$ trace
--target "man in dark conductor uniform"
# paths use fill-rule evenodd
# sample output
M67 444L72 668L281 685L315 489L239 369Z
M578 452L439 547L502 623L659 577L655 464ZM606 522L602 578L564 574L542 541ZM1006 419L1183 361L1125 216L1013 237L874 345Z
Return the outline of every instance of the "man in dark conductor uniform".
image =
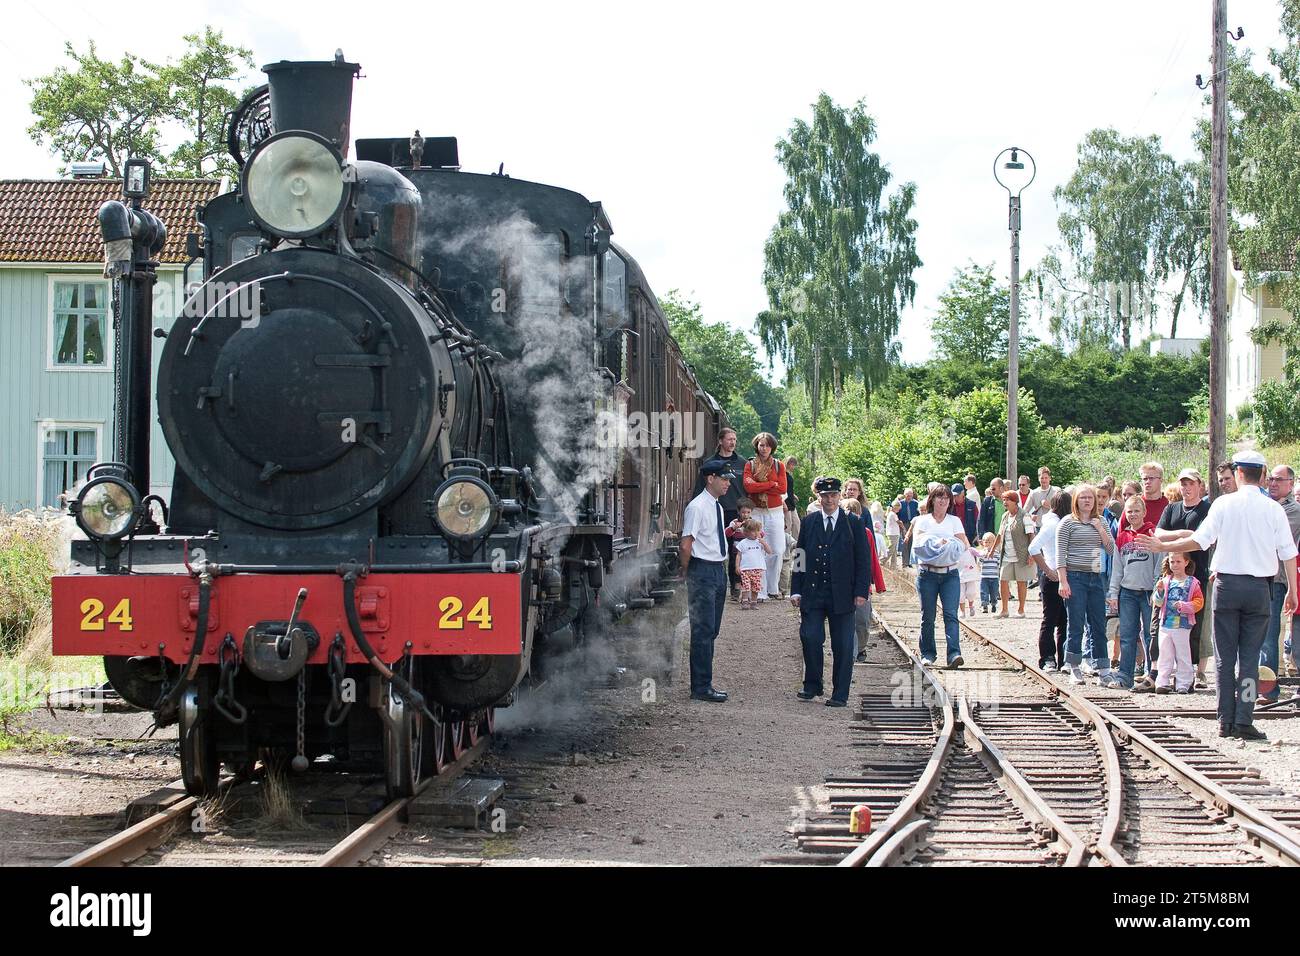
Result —
M864 524L859 518L839 508L841 485L839 479L823 477L814 485L822 508L807 515L801 524L791 582L791 602L800 610L804 668L803 689L796 694L800 700L811 700L823 694L824 643L828 624L832 653L832 693L825 705L837 707L846 706L853 672L855 643L854 626L855 608L866 603L869 591L870 559Z

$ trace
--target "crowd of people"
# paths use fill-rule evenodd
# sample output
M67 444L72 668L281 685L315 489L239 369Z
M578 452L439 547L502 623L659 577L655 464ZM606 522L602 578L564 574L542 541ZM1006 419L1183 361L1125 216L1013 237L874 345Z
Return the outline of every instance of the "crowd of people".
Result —
M1137 479L1053 485L1049 467L1039 468L1036 487L1025 474L1014 483L995 477L980 495L975 474L954 483L931 482L921 500L910 486L886 505L868 498L862 479L817 476L806 507L799 501L796 458L778 458L776 437L766 432L753 437L753 458L739 457L735 430L725 429L714 457L705 462L683 526L681 560L688 586L692 637L692 696L719 702L728 696L712 687L712 649L728 594L746 611L785 594L800 611L805 675L798 699L823 697L823 647L829 631L833 660L829 707L846 705L854 660L862 661L871 620L870 594L884 590L883 567L913 567L921 607L920 654L929 665L937 663L936 626L942 614L947 667L962 667L959 617L984 614L1025 619L1029 590L1039 592L1038 667L1080 685L1090 680L1139 693L1190 693L1209 686L1205 669L1213 661L1221 736L1264 739L1253 720L1255 703L1276 700L1283 657L1300 655L1300 581L1296 567L1300 522L1293 467L1278 464L1270 472L1258 451L1242 451L1216 469L1220 495L1211 503L1208 487L1197 469L1185 469L1168 485L1159 462L1142 464Z

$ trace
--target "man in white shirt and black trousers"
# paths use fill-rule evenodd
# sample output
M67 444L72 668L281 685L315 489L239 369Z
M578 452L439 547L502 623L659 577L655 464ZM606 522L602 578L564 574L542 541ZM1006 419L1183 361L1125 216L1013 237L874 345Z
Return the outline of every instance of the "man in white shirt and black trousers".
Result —
M679 555L688 594L688 609L691 632L690 658L691 697L697 700L724 703L728 695L712 687L712 668L714 645L722 620L728 589L727 565L728 549L724 533L726 525L720 500L736 478L728 461L712 459L700 466L705 488L688 505L684 515Z
M846 706L853 672L855 644L855 609L866 604L869 591L870 559L863 520L839 508L841 483L836 477L821 477L814 483L821 508L802 519L794 560L790 600L801 612L800 635L804 660L803 688L795 696L808 702L823 693L824 646L828 624L832 653L832 694L825 704L834 707Z
M1253 726L1253 713L1258 691L1258 669L1271 606L1271 584L1281 564L1289 586L1281 611L1289 617L1297 607L1296 565L1297 551L1283 507L1259 490L1266 463L1262 455L1255 451L1236 452L1233 460L1237 491L1217 497L1203 521L1194 531L1163 531L1160 538L1138 535L1135 542L1154 551L1206 551L1218 542L1210 567L1213 575L1213 634L1217 681L1219 736L1251 740L1265 740L1265 735Z

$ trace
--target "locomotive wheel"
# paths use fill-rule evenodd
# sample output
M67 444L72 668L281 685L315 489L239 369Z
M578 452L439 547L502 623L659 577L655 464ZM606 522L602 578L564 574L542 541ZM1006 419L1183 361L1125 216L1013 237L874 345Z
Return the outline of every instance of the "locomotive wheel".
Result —
M448 763L453 762L461 757L466 749L465 744L464 721L460 719L446 721L446 729L447 748L446 755Z
M199 704L200 696L198 687L192 684L182 695L179 710L179 735L182 778L187 794L202 797L216 793L219 774L219 764L214 740L211 734L207 712L201 710Z
M389 801L414 796L426 767L425 761L426 751L430 749L424 715L413 707L389 684L384 692L387 698L384 705L384 785Z
M462 721L449 721L446 711L434 708L440 719L431 721L423 712L408 705L399 694L394 694L390 683L387 690L384 721L385 778L390 799L412 796L425 778L437 775L464 752ZM422 676L418 668L418 659L412 659L407 666L406 678L414 686L419 686Z
M441 772L451 762L447 754L447 734L445 722L440 721L426 728L426 733L429 740L428 747L428 775L435 775Z

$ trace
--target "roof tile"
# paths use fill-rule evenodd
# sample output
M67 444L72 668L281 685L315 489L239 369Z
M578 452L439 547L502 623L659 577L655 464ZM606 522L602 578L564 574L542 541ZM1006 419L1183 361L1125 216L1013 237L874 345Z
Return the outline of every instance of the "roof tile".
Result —
M123 198L121 179L66 179L62 180L0 180L0 262L101 262L103 247L96 214L104 201ZM189 179L156 179L151 184L151 194L144 207L164 221L169 232L160 258L162 262L185 262L186 234L200 229L195 214L196 207L216 197L221 184L215 180Z

